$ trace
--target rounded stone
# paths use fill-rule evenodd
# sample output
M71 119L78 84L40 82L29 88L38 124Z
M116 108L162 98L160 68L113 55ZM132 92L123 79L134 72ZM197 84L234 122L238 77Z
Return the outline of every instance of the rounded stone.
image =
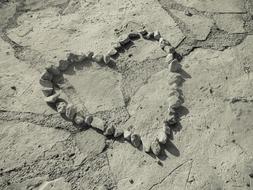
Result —
M39 82L41 86L49 88L53 88L53 84L52 81L42 79L41 78Z
M136 134L131 134L131 142L134 147L138 148L141 144L141 139L140 135Z
M116 128L114 134L115 139L116 138L122 136L124 132L123 129L119 128Z
M172 134L171 133L171 130L169 126L165 123L163 126L163 133L167 134L168 135Z
M131 131L127 130L124 130L123 137L124 135L124 139L129 140L131 139Z
M77 108L72 104L68 104L66 108L66 117L71 120L73 120L75 115L76 115L77 111Z
M161 149L158 139L154 139L156 140L152 141L151 145L151 149L153 153L157 156L160 154L161 150Z
M80 125L84 124L84 118L80 115L76 115L74 119L74 123L78 125Z
M124 34L123 35L119 37L119 41L118 41L121 45L125 45L131 41L128 35Z
M96 62L97 63L101 63L103 60L103 55L99 54L95 54L92 56L92 60Z
M92 58L94 54L94 52L90 51L88 51L87 54L87 58L92 59Z
M58 102L56 105L57 112L62 114L66 112L66 110L67 104L64 102Z
M108 51L107 55L112 56L116 55L117 54L117 50L114 48L112 48L112 49Z
M85 119L84 120L87 125L91 125L93 121L93 116L89 115L90 116L85 116Z
M108 126L105 131L104 134L105 136L109 136L114 134L115 129L114 126Z

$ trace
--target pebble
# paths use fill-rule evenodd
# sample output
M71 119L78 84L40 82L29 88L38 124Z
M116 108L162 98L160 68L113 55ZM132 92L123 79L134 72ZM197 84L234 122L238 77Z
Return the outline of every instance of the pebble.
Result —
M143 148L146 153L150 152L151 148L151 143L149 141L145 141L144 143L143 141Z
M52 65L48 67L46 67L46 70L53 75L57 75L56 76L61 74L60 70L58 69L59 68L53 65Z
M143 37L146 39L150 39L154 37L154 32L149 32Z
M112 45L114 49L118 50L119 49L122 47L120 43L118 42L114 43L112 44L114 45Z
M92 59L92 58L94 54L94 52L90 51L87 52L87 57L88 59Z
M163 131L161 131L158 136L158 139L159 143L164 144L166 144L167 140L167 133L166 133Z
M77 108L72 104L68 104L66 108L66 117L71 120L73 120L75 115L77 112Z
M64 102L58 102L56 105L57 112L62 114L66 112L66 110L67 104Z
M111 60L110 55L107 54L103 56L103 60L105 64L108 64Z
M162 50L163 48L164 50L165 46L169 46L170 44L168 41L162 38L160 38L159 41L159 45Z
M186 16L192 16L192 14L187 8L184 13L185 13Z
M41 76L41 79L46 80L52 81L51 80L53 79L53 75L46 70L46 71L43 72Z
M124 130L123 134L124 138L124 139L129 140L131 140L131 131L127 130Z
M166 120L166 123L169 125L173 125L177 123L177 120L175 114L172 114L171 116L170 114Z
M78 62L80 62L84 61L87 57L83 52L81 55L78 55Z
M116 138L122 136L124 132L123 129L119 128L116 128L114 134L115 139Z
M109 136L114 134L115 129L114 126L108 126L105 131L104 134L105 136Z
M67 57L67 61L71 63L74 63L79 61L79 59L78 55L72 53L68 53Z
M60 60L59 62L59 66L58 67L60 71L64 71L67 70L67 69L70 64L71 63L66 60Z
M166 53L174 53L175 51L175 49L170 45L165 45L163 49Z
M105 129L105 121L97 117L94 117L92 123L92 127L93 127L102 131L103 133Z
M119 37L119 42L121 45L125 45L131 41L129 37L127 37L129 36L125 34Z
M179 98L175 96L172 96L168 98L169 106L170 110L171 108L175 109L180 107L182 103L182 102Z
M140 135L136 134L131 134L131 142L134 147L138 148L141 144L141 139Z
M143 37L144 36L148 33L146 29L144 29L140 31L140 33Z
M53 90L55 90L51 87L44 87L43 86L42 91L45 97L46 96L47 97L53 94Z
M107 55L112 56L116 55L117 54L117 50L114 48L112 48L112 49L108 51Z
M159 31L154 31L154 39L158 40L162 37L161 36Z
M159 143L157 139L155 139L151 144L151 149L153 153L157 156L160 154L161 150L160 144Z
M165 59L166 63L170 64L169 63L173 60L173 54L169 53L168 54Z
M181 67L177 60L178 59L173 59L169 65L169 69L171 72L175 72L179 71Z
M140 38L140 34L137 32L130 32L128 35L129 38L132 39L139 39Z
M80 125L84 124L84 118L80 115L76 115L74 119L74 122L78 125Z
M45 98L44 97L45 102L49 103L53 103L57 101L60 95L60 93L56 93L52 95Z
M52 82L48 80L40 79L39 84L40 82L41 86L49 88L53 88L53 83Z
M89 115L84 117L86 118L84 120L87 125L91 125L93 122L93 116Z
M101 63L103 60L103 55L99 54L95 54L92 56L92 60L96 62L97 63Z
M170 135L171 134L171 130L169 126L167 125L166 120L163 126L163 133L168 134L166 135Z

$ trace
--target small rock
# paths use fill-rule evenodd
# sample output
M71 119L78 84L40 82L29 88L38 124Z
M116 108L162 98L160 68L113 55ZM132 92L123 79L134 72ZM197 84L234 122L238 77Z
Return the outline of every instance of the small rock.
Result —
M119 128L116 128L114 134L115 139L116 138L122 136L124 132L123 129Z
M73 120L75 115L76 115L77 111L77 108L72 104L68 104L66 108L66 116L69 120Z
M127 130L124 130L123 137L124 135L124 139L129 140L131 139L131 131Z
M107 54L103 56L103 60L105 64L108 64L111 60L110 55Z
M76 115L74 119L74 122L78 125L80 125L84 124L84 118L80 115Z
M143 37L146 39L150 39L154 37L154 32L149 32Z
M78 59L77 62L82 62L88 57L83 53L80 55L78 55Z
M172 55L175 51L175 49L170 45L165 45L163 49L166 53L172 53Z
M56 93L52 95L47 97L43 100L45 100L45 102L49 103L53 103L57 101L60 95L60 93Z
M87 57L88 59L92 59L92 58L94 54L94 52L90 51L87 52Z
M165 59L166 63L170 64L169 63L173 60L173 54L169 53L166 57Z
M179 71L181 67L177 60L178 59L173 59L169 65L169 69L171 72L175 72Z
M114 134L115 129L114 126L108 126L105 131L104 134L105 136L109 136Z
M118 42L114 43L112 44L114 45L112 45L114 49L118 50L122 47L120 43Z
M160 144L159 143L157 139L155 139L151 144L151 149L153 153L157 156L160 154L161 150Z
M62 114L66 112L66 110L67 104L64 102L58 102L56 105L57 112Z
M166 123L169 125L173 125L177 123L177 120L175 114L171 115L170 114L166 120Z
M132 39L139 39L140 38L140 34L137 32L130 32L128 35L129 38Z
M53 91L54 89L50 87L44 87L43 86L42 91L45 97L46 96L47 97L52 95L53 93Z
M162 37L161 36L159 31L154 31L154 39L158 40Z
M91 125L93 122L93 116L89 115L90 116L85 116L85 120L84 120L87 125Z
M97 63L101 63L103 60L103 55L99 54L95 54L92 56L92 60L96 62Z
M159 45L162 50L163 48L164 50L165 46L170 46L170 43L166 40L162 38L160 38L159 41Z
M131 137L131 142L134 147L138 148L141 144L141 140L140 135L136 134L132 134Z
M46 70L53 75L55 75L56 76L61 74L60 70L58 69L59 68L53 65L50 65L52 66L46 67Z
M168 98L169 106L170 110L171 108L175 109L180 107L182 103L182 102L179 98L175 96L172 96Z
M108 51L107 55L112 56L116 55L117 54L117 50L114 48L113 48L109 51Z
M163 131L159 133L158 139L159 143L164 144L166 144L167 140L167 134Z
M253 172L248 175L250 176L248 177L253 178Z
M144 36L148 33L146 29L144 29L140 31L140 33L143 37Z
M74 63L79 62L80 58L80 56L72 53L68 53L67 57L67 61L71 63Z
M166 133L164 134L170 135L171 134L171 130L169 126L166 124L168 123L164 123L163 128L163 133Z
M185 13L186 16L192 16L192 14L187 8L184 13Z
M123 47L125 45L131 41L129 37L127 37L129 36L125 34L119 37L119 42Z
M41 86L49 88L53 88L53 83L52 82L48 80L40 79L39 84L40 82Z
M131 179L128 181L132 184L135 182L133 181L135 180Z
M100 130L104 132L105 128L105 121L97 117L94 117L92 123L92 127L93 127Z
M42 73L41 79L51 81L53 79L53 75L46 70L44 73Z
M59 66L58 67L60 71L64 71L67 70L67 69L70 64L71 63L66 60L60 60L59 62Z
M145 141L144 143L143 141L143 148L146 153L150 152L151 148L151 143L149 141Z

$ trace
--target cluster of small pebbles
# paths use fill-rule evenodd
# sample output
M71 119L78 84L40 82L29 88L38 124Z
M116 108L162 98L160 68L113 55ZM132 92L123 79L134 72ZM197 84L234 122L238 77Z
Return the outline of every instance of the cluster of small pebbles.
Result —
M179 61L175 57L175 50L168 41L161 37L160 31L149 32L145 30L138 32L133 32L120 36L119 39L106 54L95 54L94 52L90 51L85 54L78 55L71 53L68 55L66 60L60 60L58 66L52 65L46 68L45 72L41 75L40 83L42 87L42 91L45 97L45 102L49 104L54 105L58 113L62 115L65 118L71 121L76 125L83 127L88 126L93 127L102 132L107 137L122 138L131 143L134 147L139 148L143 145L143 150L146 152L153 152L157 157L161 152L161 145L166 143L170 134L171 136L171 126L175 125L177 121L175 114L175 110L182 105L178 91L177 84L174 83L175 87L169 96L170 105L168 105L168 118L164 121L164 125L158 136L154 140L144 144L140 135L135 133L130 130L125 130L112 126L106 126L104 121L102 119L88 115L84 115L77 111L76 106L60 98L61 90L61 84L64 83L63 73L67 70L70 65L76 63L84 63L87 61L92 61L101 64L109 65L114 56L119 53L120 49L127 45L132 41L142 38L148 40L157 41L161 49L167 53L166 59L165 60L168 65L169 70L172 72L178 72L180 69Z

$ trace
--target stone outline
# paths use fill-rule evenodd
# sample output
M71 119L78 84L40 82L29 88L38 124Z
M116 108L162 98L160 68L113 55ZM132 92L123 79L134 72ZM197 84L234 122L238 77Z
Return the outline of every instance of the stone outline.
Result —
M170 126L175 124L178 122L176 116L175 108L181 107L182 102L180 99L178 88L177 89L178 85L175 81L175 89L172 95L174 98L170 105L168 109L169 113L169 118L164 121L163 129L158 137L149 144L145 145L142 143L141 136L137 134L133 133L129 130L116 129L114 126L109 126L106 128L99 128L92 126L93 119L93 115L82 115L77 112L77 107L70 103L69 104L64 100L59 98L60 92L55 93L55 89L57 86L60 90L64 83L63 72L67 70L70 65L76 63L81 63L87 60L91 61L108 66L112 60L112 57L118 54L120 49L127 45L131 42L137 40L141 38L148 40L153 40L158 41L161 49L167 53L165 61L168 63L168 67L171 72L177 72L181 67L178 60L175 55L177 54L175 50L168 41L162 38L159 31L149 32L144 29L139 32L130 32L129 34L125 34L119 37L119 39L112 47L109 52L103 55L101 54L95 54L91 51L89 51L85 54L77 55L70 52L67 56L67 60L60 60L58 67L53 65L46 67L46 71L42 75L39 81L42 87L42 91L45 97L45 102L52 105L56 107L57 112L61 114L63 118L67 119L71 121L76 125L83 127L87 126L95 128L101 132L106 136L113 136L114 138L123 137L125 140L130 142L134 147L139 148L143 144L144 152L148 152L152 151L157 157L160 154L161 150L160 144L166 144L168 137L171 133Z

